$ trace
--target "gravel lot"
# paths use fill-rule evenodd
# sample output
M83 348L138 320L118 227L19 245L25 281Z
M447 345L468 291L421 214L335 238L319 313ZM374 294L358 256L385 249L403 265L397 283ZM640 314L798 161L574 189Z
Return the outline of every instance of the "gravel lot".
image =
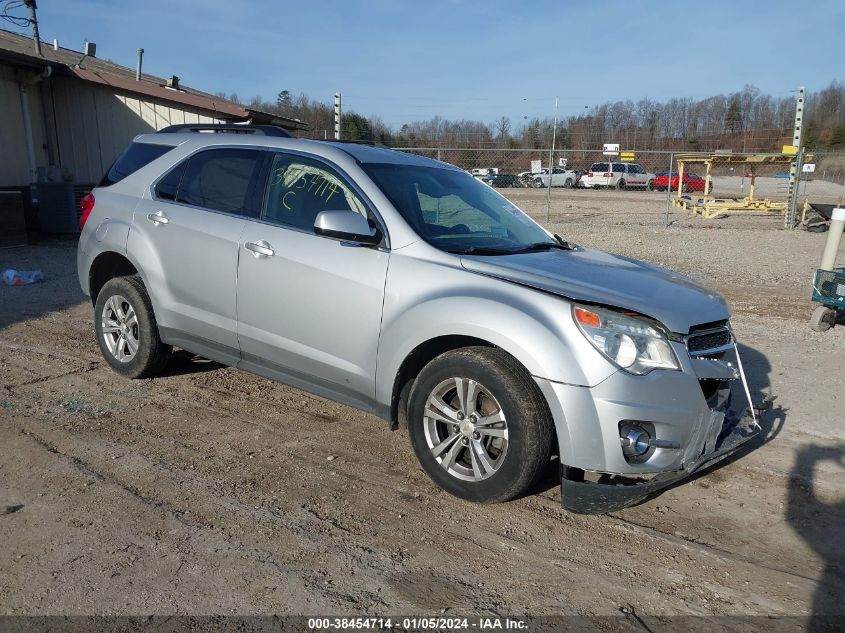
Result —
M781 230L779 217L737 216L710 222L673 212L669 229L661 227L666 194L555 190L549 226L570 240L665 265L696 277L729 297L756 401L769 394L775 399L763 422L767 437L738 459L635 508L600 517L571 515L561 509L554 471L533 495L502 505L477 507L437 490L416 464L405 433L390 431L376 417L179 352L161 378L128 382L107 369L93 338L92 309L76 286L75 242L60 239L0 252L0 268L43 269L49 281L39 286L0 289L0 514L0 610L7 614L418 614L611 615L623 612L643 618L680 614L775 615L842 614L845 591L845 427L842 414L845 326L821 335L808 330L810 281L826 236ZM506 190L516 203L545 221L545 190Z

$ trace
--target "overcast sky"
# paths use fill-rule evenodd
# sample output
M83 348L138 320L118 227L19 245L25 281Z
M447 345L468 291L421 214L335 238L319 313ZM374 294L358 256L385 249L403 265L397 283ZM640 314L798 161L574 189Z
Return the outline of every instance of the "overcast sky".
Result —
M162 76L179 75L187 85L210 92L236 92L243 101L257 94L270 101L283 89L329 102L337 90L343 93L345 106L366 115L377 114L392 126L437 115L490 122L505 114L518 125L528 116L551 116L557 94L563 116L609 100L695 98L740 90L748 82L778 97L801 85L815 91L843 77L845 14L844 0L815 0L811 2L712 0L701 2L634 0L577 1L451 0L309 0L294 2L263 0L38 0L42 38L78 50L86 38L97 43L99 56L134 68L136 48L145 48L144 71Z

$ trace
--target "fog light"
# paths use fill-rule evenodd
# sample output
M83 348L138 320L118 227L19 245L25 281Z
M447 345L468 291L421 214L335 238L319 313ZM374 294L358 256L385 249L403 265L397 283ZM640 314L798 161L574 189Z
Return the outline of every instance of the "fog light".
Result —
M630 463L641 463L647 460L651 455L652 451L652 437L654 430L651 424L647 425L643 423L625 421L620 423L619 427L620 441L624 458Z

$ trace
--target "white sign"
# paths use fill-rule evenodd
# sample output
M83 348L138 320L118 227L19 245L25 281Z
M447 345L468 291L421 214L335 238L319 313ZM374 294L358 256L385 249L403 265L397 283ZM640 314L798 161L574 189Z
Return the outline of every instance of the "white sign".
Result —
M559 166L563 168L566 168L567 164L567 159L565 158L560 158L559 161Z
M802 172L809 173L811 173L815 171L815 164L813 163L806 163L802 165Z
M603 144L603 154L611 156L619 154L619 148L620 148L619 144Z
M531 163L531 172L534 173L538 173L541 171L542 167L542 161L540 160L532 160Z

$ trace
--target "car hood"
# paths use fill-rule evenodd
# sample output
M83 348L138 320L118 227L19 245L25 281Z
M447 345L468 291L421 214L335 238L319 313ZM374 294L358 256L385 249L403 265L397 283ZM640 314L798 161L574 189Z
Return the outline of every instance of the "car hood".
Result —
M470 271L532 287L573 300L606 305L637 312L657 320L673 332L685 334L695 325L728 319L730 314L724 299L686 276L640 261L588 248L577 247L573 250L553 250L509 255L483 256L461 256L462 267Z

